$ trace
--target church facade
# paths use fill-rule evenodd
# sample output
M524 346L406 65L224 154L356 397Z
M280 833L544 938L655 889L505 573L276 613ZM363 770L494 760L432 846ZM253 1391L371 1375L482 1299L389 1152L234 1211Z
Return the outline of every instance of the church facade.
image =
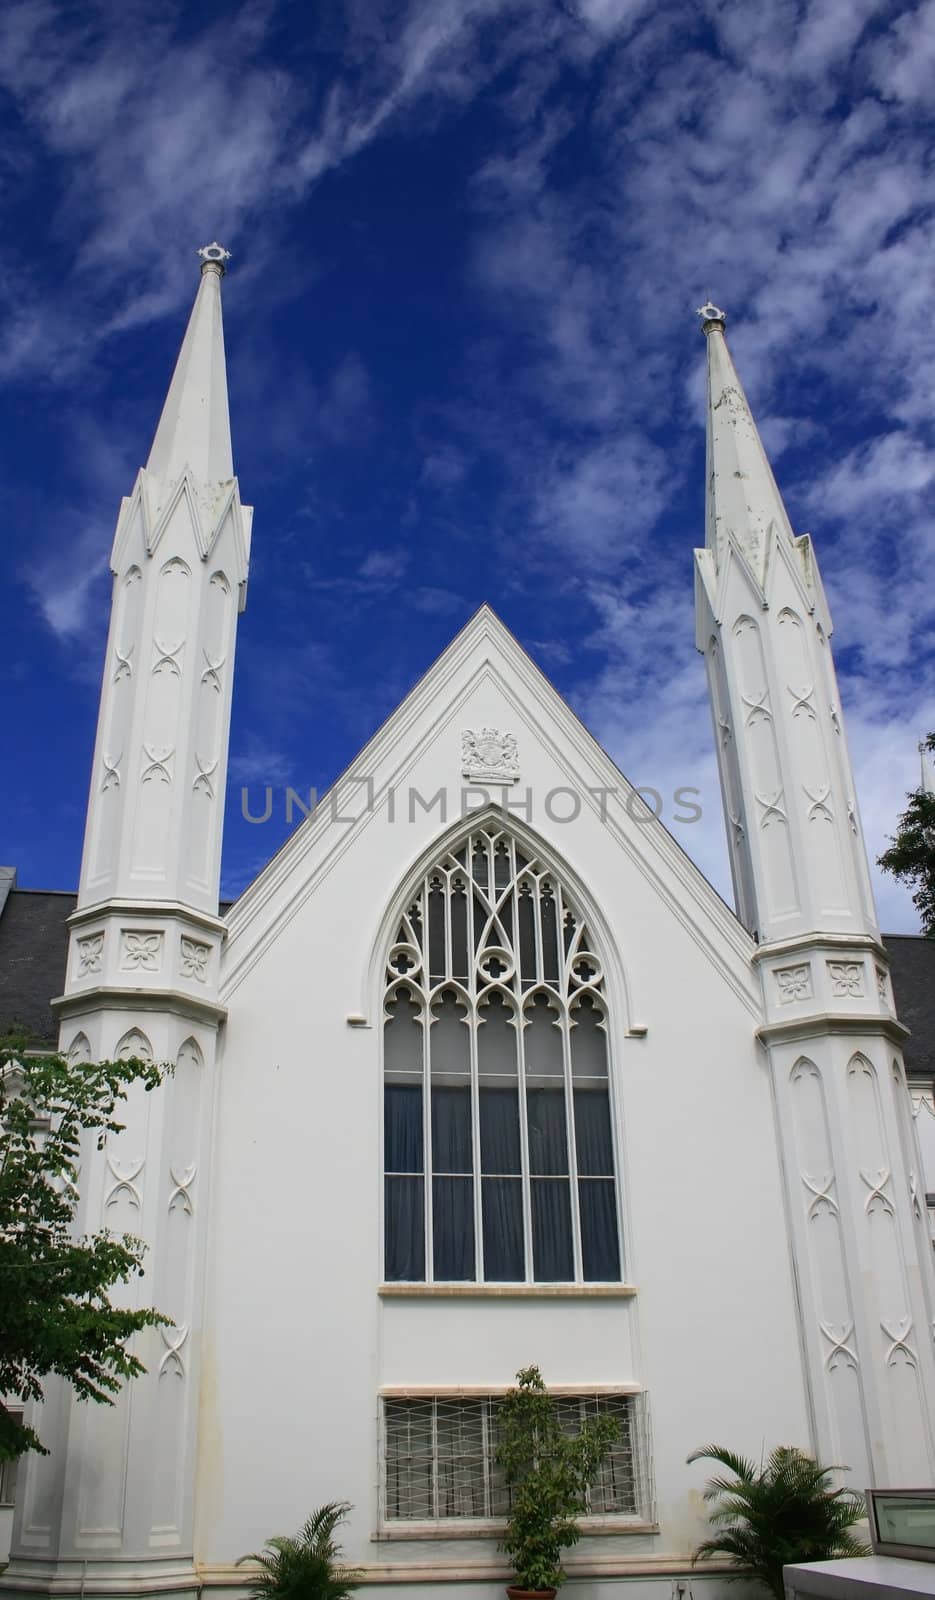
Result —
M61 1048L77 1062L133 1054L176 1065L159 1092L130 1099L124 1132L82 1163L80 1225L135 1233L147 1242L147 1274L130 1292L174 1319L138 1340L146 1371L110 1408L77 1405L66 1387L51 1383L37 1426L51 1455L22 1462L6 1593L111 1596L244 1589L238 1558L332 1499L351 1502L345 1549L370 1591L495 1595L508 1575L496 1543L506 1504L495 1457L496 1403L521 1367L538 1364L569 1425L601 1411L618 1418L618 1440L595 1485L568 1573L595 1594L613 1580L668 1596L703 1533L703 1465L686 1466L688 1452L712 1440L755 1456L781 1442L811 1449L855 1486L927 1484L935 1478L935 1283L925 1195L886 953L878 930L829 642L831 627L812 543L792 531L727 347L723 313L702 309L708 359L707 536L696 556L697 647L706 655L737 906L731 913L490 609L479 610L237 903L219 916L220 855L236 625L245 594L252 523L233 469L220 300L225 252L212 245L148 463L121 509L112 555L114 587L81 880L58 1011ZM697 1568L691 1585L715 1593L724 1576Z

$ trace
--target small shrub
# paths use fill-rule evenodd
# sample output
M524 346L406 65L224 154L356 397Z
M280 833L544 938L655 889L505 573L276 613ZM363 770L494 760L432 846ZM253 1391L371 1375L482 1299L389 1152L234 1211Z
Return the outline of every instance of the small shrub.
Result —
M709 1480L703 1498L713 1506L708 1518L715 1533L695 1549L693 1562L704 1556L727 1555L737 1564L733 1577L758 1579L779 1600L784 1600L783 1567L788 1564L867 1555L870 1547L849 1530L865 1516L864 1498L851 1489L831 1487L831 1473L845 1469L820 1466L814 1459L795 1447L776 1447L760 1470L750 1461L720 1446L710 1445L692 1452L687 1462L705 1458L726 1467L733 1477L718 1476Z
M344 1521L351 1507L347 1502L331 1502L314 1511L296 1538L279 1536L269 1539L263 1551L242 1557L237 1564L247 1561L257 1561L261 1570L249 1576L246 1587L257 1600L345 1600L361 1582L362 1574L341 1564L341 1551L334 1537L335 1531Z

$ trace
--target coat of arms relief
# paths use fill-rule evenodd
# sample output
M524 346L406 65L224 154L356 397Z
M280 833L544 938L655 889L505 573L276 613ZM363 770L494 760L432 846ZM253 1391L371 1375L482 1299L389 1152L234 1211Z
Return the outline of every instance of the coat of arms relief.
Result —
M487 727L483 727L478 730L467 729L462 731L462 775L468 779L501 784L518 782L520 775L519 771L516 736L510 733Z

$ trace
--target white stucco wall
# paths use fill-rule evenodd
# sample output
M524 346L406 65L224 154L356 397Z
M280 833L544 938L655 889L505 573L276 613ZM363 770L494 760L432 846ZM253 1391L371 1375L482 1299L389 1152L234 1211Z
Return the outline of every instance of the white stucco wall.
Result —
M757 992L745 936L673 844L610 801L605 822L592 802L570 824L549 823L540 800L552 789L606 785L608 764L530 666L526 682L486 644L468 642L448 681L404 708L409 724L382 731L361 761L379 793L386 782L459 793L461 727L503 727L517 734L523 787L532 789L535 827L595 910L593 938L608 961L613 1095L625 1214L626 1279L638 1288L632 1300L587 1298L414 1300L381 1298L382 1219L380 994L383 952L374 946L408 874L440 833L438 816L377 807L354 828L306 824L233 915L222 996L231 1010L221 1046L197 1504L196 1558L220 1569L276 1532L293 1531L323 1500L347 1499L355 1506L346 1540L350 1559L369 1568L421 1568L423 1577L491 1557L492 1545L472 1540L378 1542L378 1393L383 1385L508 1385L519 1366L537 1362L549 1383L642 1384L649 1390L660 1533L588 1541L588 1554L611 1565L679 1563L702 1534L704 1465L686 1467L688 1451L713 1440L756 1455L777 1443L810 1444L768 1078L755 1039Z

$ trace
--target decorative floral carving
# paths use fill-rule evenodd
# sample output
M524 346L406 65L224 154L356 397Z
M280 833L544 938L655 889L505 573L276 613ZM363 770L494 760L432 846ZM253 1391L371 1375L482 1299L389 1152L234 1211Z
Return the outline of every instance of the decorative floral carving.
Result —
M181 972L183 976L193 978L202 983L206 982L207 964L212 949L209 945L181 936Z
M113 683L118 682L124 676L128 679L132 677L132 659L133 647L132 642L127 648L125 653L120 650L119 646L115 646L114 653L117 664L113 676Z
M917 1367L918 1361L916 1353L909 1342L912 1331L911 1317L905 1316L893 1325L881 1319L881 1329L891 1342L885 1356L885 1363L888 1367L893 1365L897 1354L901 1354L910 1366Z
M833 997L863 997L863 971L862 964L857 962L828 962L827 964Z
M107 1166L114 1181L106 1195L104 1203L105 1211L116 1202L121 1193L125 1194L130 1205L138 1211L142 1209L141 1194L136 1182L142 1172L144 1165L143 1158L123 1169L108 1156Z
M181 668L177 658L184 645L184 638L175 645L164 645L158 638L154 636L154 660L152 668L152 675L159 675L164 669L177 677L181 678Z
M144 783L158 777L160 781L170 785L172 780L168 765L174 755L174 748L166 747L160 752L144 743L143 748L144 753L148 760L141 773L141 782Z
M102 968L102 960L105 935L104 930L77 940L78 962L78 977L94 973L99 973Z
M177 1324L172 1328L160 1328L160 1333L166 1348L159 1364L158 1373L159 1379L170 1373L184 1380L186 1375L184 1362L181 1352L189 1333L188 1325Z
M799 690L787 683L786 688L793 701L791 715L794 720L802 711L812 720L816 720L816 714L812 699L814 692L814 685L809 685Z
M217 758L209 764L195 751L195 763L198 769L192 785L193 792L203 792L210 798L214 798L213 779L219 764Z
M759 822L760 827L764 829L769 826L771 822L778 822L787 823L787 816L782 803L784 799L783 792L780 787L771 798L755 791L755 797L757 802L763 809Z
M829 801L830 795L830 784L813 791L803 784L803 791L810 803L807 815L810 822L819 818L833 823L834 817Z
M102 762L104 769L104 775L101 785L101 791L104 792L111 788L119 787L121 782L119 770L119 764L122 758L122 753L113 758L102 752Z
M222 653L216 660L212 660L208 650L203 648L203 654L206 665L201 675L201 683L210 685L218 693L222 693L222 685L220 675L220 670L225 664L225 657Z
M869 1191L865 1203L865 1211L869 1216L877 1205L887 1215L894 1216L894 1206L886 1191L886 1187L889 1183L891 1175L888 1168L881 1168L875 1176L861 1168L859 1170L860 1176Z
M820 1331L829 1342L830 1347L825 1354L825 1368L830 1371L839 1361L856 1370L859 1365L857 1356L850 1343L854 1330L854 1323L851 1321L842 1325L838 1331L832 1323L819 1322Z
M174 1187L170 1194L167 1208L170 1213L178 1201L182 1209L188 1216L193 1216L194 1212L193 1201L190 1189L196 1175L196 1165L191 1165L182 1173L178 1173L175 1168L170 1166L170 1178Z
M885 1004L889 1005L889 997L887 973L885 969L878 966L875 969L876 982L879 999Z
M483 727L477 731L469 729L462 731L462 775L469 778L500 783L510 783L518 781L520 775L518 762L517 743L515 735L488 727Z
M809 963L777 969L775 975L780 993L780 1003L785 1004L813 997L812 996L811 973Z
M162 932L149 933L124 929L121 964L122 969L131 970L158 971L161 965Z

